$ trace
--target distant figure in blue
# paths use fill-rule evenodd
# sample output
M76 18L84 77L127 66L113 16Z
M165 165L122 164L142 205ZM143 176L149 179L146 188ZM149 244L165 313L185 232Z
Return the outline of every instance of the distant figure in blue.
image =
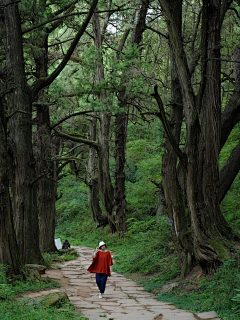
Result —
M66 249L70 248L70 244L68 240L66 239L63 244L62 247L62 249Z

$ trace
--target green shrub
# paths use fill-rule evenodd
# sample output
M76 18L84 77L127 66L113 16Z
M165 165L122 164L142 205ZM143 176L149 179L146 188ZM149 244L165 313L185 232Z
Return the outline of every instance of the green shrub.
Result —
M49 264L51 264L55 262L55 261L59 261L61 262L73 260L77 258L77 256L79 256L75 250L71 248L65 250L60 250L59 252L55 253L46 253L46 252L42 254L44 258L45 261Z
M60 320L69 320L67 319L83 320L87 318L75 314L71 305L67 304L64 304L61 309L44 307L36 303L36 302L25 299L21 301L13 300L15 301L8 301L1 303L0 314L0 319L5 320L12 320L16 319L21 320L51 320L55 319Z
M19 295L25 292L32 291L40 291L45 289L54 288L59 286L58 282L54 281L45 281L45 279L39 282L34 283L30 280L24 282L19 280L11 283L6 283L7 281L5 274L7 266L0 265L0 320L12 320L16 319L21 320L53 320L51 319L66 320L70 319L83 320L87 318L74 314L72 304L66 303L62 306L62 310L55 308L48 308L44 307L37 303L33 300L27 299L21 299L23 300L16 299Z
M222 320L235 320L239 319L238 312L239 302L234 299L236 290L239 286L240 277L239 270L239 263L238 259L231 259L227 261L211 276L203 278L195 291L186 293L180 289L168 294L163 294L157 297L159 300L173 302L178 307L185 309L189 309L195 312L201 312L215 310Z
M240 293L237 294L237 295L232 298L232 301L236 302L237 304L231 308L238 314L240 314ZM234 289L238 292L240 292L240 289Z

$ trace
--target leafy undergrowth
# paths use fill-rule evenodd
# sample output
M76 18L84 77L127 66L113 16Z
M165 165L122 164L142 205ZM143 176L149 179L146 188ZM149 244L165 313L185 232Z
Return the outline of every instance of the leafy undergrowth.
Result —
M157 300L172 302L179 308L191 310L194 312L216 311L219 316L222 320L240 320L240 299L237 298L237 288L239 288L240 279L239 266L239 258L231 259L225 262L216 272L209 276L203 276L198 280L196 276L189 279L186 279L180 282L180 286L170 293L165 293L158 296Z
M111 235L108 227L96 229L93 223L82 221L81 232L79 232L79 238L74 240L74 244L88 246L93 248L97 246L99 241L102 240L106 242L108 247L113 253L115 265L113 270L133 279L146 288L144 289L155 294L158 300L172 302L180 308L191 310L194 312L216 311L219 316L222 320L240 320L240 301L238 292L240 280L239 269L239 258L228 260L213 274L209 276L202 276L198 279L199 271L192 276L179 281L180 270L175 249L171 240L170 231L166 223L166 218L146 217L142 221L132 218L128 220L128 231L123 239L118 239L116 235ZM171 293L158 295L162 286L172 282L179 282L180 285ZM82 229L88 223L91 231L88 233ZM235 296L236 301L232 300Z
M73 248L68 248L70 249L59 250L58 252L54 253L43 253L44 260L45 260L49 265L50 263L52 268L57 267L57 264L66 261L68 261L76 259L79 255L77 253Z
M36 292L59 287L59 283L57 281L47 278L42 278L39 280L36 278L29 278L26 282L20 279L13 282L6 278L6 267L0 264L0 320L15 320L13 319L21 320L53 320L51 319L66 320L71 319L82 320L87 319L74 312L74 308L70 302L63 302L60 307L46 307L36 302L29 299L25 299L18 298L21 294L32 291ZM76 259L77 253L72 248L59 253L49 254L45 253L44 256L45 261L49 263L56 263Z
M19 301L14 301L8 300L0 303L0 319L5 320L46 320L51 320L55 319L60 320L66 320L70 319L81 320L88 319L78 315L74 312L72 305L66 303L62 305L60 309L52 307L50 308L44 307L35 303L30 305L27 300Z
M0 319L5 320L9 319L28 320L33 320L42 319L47 320L53 319L66 320L72 317L71 319L85 319L78 317L74 317L73 309L71 305L62 305L61 308L67 311L62 312L55 308L47 308L37 304L38 303L33 303L29 304L29 300L25 299L18 300L19 294L25 293L31 291L40 291L52 288L60 287L59 286L58 282L54 281L49 282L49 278L46 283L45 279L35 283L31 281L24 282L19 280L12 283L8 283L4 277L4 273L3 270L0 274L1 281L0 279Z
M157 218L146 214L137 215L136 213L128 214L128 230L125 234L123 239L118 239L117 235L111 235L109 227L101 228L96 228L91 216L87 201L87 189L82 185L78 187L76 181L67 180L63 186L63 197L59 200L57 208L57 214L58 220L57 224L56 237L60 237L62 240L68 239L72 245L81 245L95 248L101 240L107 242L107 248L113 252L115 265L114 270L134 279L148 291L154 293L159 300L173 302L176 306L196 312L210 311L215 310L221 319L226 320L240 320L240 295L238 289L240 289L239 282L239 259L236 252L236 258L226 262L213 274L207 277L202 275L198 280L200 271L185 279L179 280L180 271L176 253L170 234L170 229L166 222L166 217ZM225 202L222 208L225 215L235 228L239 220L239 215L235 214L230 215L231 211L236 213L239 205L236 201L234 203L226 198ZM178 282L179 286L171 293L158 295L162 286L172 282Z

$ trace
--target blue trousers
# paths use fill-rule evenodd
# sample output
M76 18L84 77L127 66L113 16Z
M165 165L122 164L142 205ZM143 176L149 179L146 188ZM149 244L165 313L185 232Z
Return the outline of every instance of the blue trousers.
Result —
M100 293L104 293L105 291L106 284L107 280L107 274L103 273L96 273L96 282L98 287L100 291Z

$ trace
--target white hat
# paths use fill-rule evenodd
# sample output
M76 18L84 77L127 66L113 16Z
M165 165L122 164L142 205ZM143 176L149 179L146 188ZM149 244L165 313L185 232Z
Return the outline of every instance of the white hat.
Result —
M106 244L102 241L100 241L99 244L99 248L104 245L106 246Z

